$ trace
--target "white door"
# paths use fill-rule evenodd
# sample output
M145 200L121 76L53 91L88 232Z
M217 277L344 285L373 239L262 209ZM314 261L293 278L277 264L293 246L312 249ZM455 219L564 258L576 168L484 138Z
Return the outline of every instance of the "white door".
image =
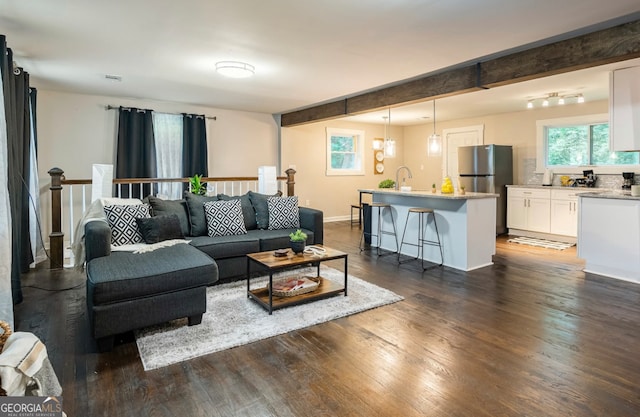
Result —
M467 127L450 129L443 129L443 147L445 158L443 158L443 177L450 176L455 187L458 182L458 157L457 148L460 146L480 145L484 143L484 125L476 125Z

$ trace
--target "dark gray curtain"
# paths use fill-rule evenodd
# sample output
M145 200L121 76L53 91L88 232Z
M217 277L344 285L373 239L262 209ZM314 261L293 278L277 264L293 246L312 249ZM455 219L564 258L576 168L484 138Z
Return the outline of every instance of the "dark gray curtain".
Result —
M191 177L197 174L205 177L208 176L208 167L207 144L205 115L183 114L183 177Z
M152 120L152 111L133 108L119 107L116 165L115 178L157 178L155 143ZM141 193L140 186L133 186L130 194L128 186L122 186L120 197L143 198L151 193L151 184L145 184Z
M22 297L20 274L29 270L29 264L34 261L30 250L29 229L29 198L28 189L30 170L30 119L29 96L29 75L20 68L14 68L12 50L6 46L6 37L0 34L0 69L3 84L8 145L7 153L8 159L8 189L10 197L10 207L12 219L12 264L11 271L12 293L14 304L22 301Z

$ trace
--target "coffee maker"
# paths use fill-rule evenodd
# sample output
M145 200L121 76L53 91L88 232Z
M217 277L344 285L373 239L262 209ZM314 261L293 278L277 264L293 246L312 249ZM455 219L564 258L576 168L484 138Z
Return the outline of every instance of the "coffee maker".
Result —
M591 187L591 188L595 187L597 178L593 171L594 170L584 170L583 173L586 187Z
M626 190L630 190L632 185L634 185L634 173L632 172L623 172L622 174L623 178L622 189Z

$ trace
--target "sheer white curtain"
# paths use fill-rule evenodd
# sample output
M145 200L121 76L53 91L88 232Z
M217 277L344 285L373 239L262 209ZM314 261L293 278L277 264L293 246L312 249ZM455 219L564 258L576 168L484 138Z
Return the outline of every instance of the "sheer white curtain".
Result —
M159 178L182 178L182 165L183 117L182 115L153 112L153 125L156 150L157 174ZM182 197L183 183L165 183L159 185L157 193L159 198L178 199Z
M8 151L7 130L5 115L5 107L2 81L0 78L0 319L8 322L13 329L13 303L11 287L12 246L11 225L11 214L9 202L8 185L8 166L7 155Z
M30 203L29 207L30 235L30 241L32 254L34 261L31 265L33 268L38 263L46 259L46 256L40 230L41 220L40 212L39 183L37 164L37 152L35 138L36 127L34 121L34 109L30 98L29 108L31 108L30 117L31 132L30 141L30 168L29 187Z

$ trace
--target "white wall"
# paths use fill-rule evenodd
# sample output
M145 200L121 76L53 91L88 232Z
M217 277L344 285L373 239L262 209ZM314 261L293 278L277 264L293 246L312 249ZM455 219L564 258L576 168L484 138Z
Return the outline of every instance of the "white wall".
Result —
M374 174L372 139L384 137L384 125L355 123L338 120L333 120L282 129L282 159L283 169L294 165L297 172L295 189L301 205L312 207L323 211L325 220L334 220L348 217L351 204L358 203L358 188L376 188L379 182L388 178L395 179L396 168L402 164L404 150L401 127L392 127L390 131L397 144L397 157L384 159L385 170L382 175ZM364 164L365 174L353 176L326 176L327 153L326 148L326 127L336 128L365 130Z
M91 168L94 163L116 164L114 160L117 131L117 110L105 110L106 105L122 106L152 109L160 112L204 114L211 117L215 116L218 120L207 120L209 176L256 176L260 165L278 165L278 125L270 114L236 111L156 101L66 93L39 89L37 105L38 139L38 158L41 205L45 241L47 241L51 226L50 200L49 195L50 178L47 173L50 168L57 167L63 169L67 179L91 178Z

